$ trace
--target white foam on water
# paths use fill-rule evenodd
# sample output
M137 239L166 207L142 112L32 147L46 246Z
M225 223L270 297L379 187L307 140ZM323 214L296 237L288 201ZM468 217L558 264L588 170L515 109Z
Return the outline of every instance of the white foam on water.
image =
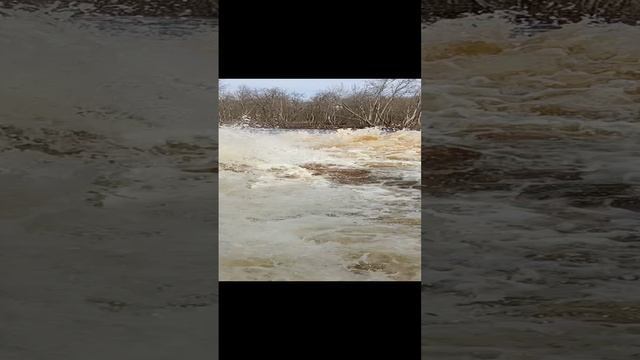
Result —
M66 13L25 12L16 10L3 10L6 14L0 22L0 69L21 69L21 71L4 71L0 88L0 121L18 123L23 126L62 128L70 127L103 133L137 142L151 143L164 140L168 136L180 137L184 128L201 128L203 133L215 135L216 127L211 116L215 111L217 92L217 31L212 23L205 20L182 21L131 17L84 17L72 18Z
M620 24L595 24L588 19L553 30L535 33L530 36L515 36L519 27L501 16L483 15L460 19L439 21L423 31L423 108L427 120L442 126L452 125L480 117L493 123L521 121L516 117L536 116L555 124L576 124L576 119L588 121L589 126L600 128L619 128L624 124L607 124L611 122L638 122L640 95L640 45L634 40L640 37L639 27Z
M438 308L437 317L423 315L423 322L436 328L429 338L435 345L425 351L435 354L460 354L460 344L474 344L465 351L480 350L475 346L487 323L518 342L489 348L508 358L525 347L540 358L557 356L557 350L539 345L538 339L530 337L531 329L566 339L577 339L575 350L586 344L603 344L583 352L571 352L576 359L591 357L601 358L630 356L633 350L614 342L621 334L616 330L606 333L573 326L587 323L581 310L557 312L539 323L526 310L551 303L591 302L595 308L636 301L638 294L634 287L612 280L629 272L627 259L635 246L640 222L636 206L640 188L640 43L640 27L614 23L595 23L589 19L546 31L529 31L497 14L439 21L424 28L422 42L423 144L472 152L469 161L453 152L433 169L423 168L425 174L435 173L434 181L424 184L423 214L424 238L423 282L433 285L423 293L423 309ZM483 300L521 299L537 298L534 303L481 305ZM563 332L555 332L562 321L572 324ZM609 186L626 189L618 192L605 189ZM457 323L461 326L439 326Z
M588 163L591 181L637 181L637 176L628 172L640 166L636 150L640 133L640 59L640 27L618 23L602 24L588 19L556 29L522 35L522 26L509 21L509 15L497 13L438 21L422 31L422 64L423 124L427 130L423 131L427 144L460 140L464 132L469 145L493 154L510 152L489 141L474 141L474 136L485 133L521 136L556 135L565 139L559 146L580 142L581 152L572 151L538 154L541 163L557 168L559 164ZM530 142L520 142L519 147L532 146L532 153L552 148L551 143L536 147ZM609 156L615 151L617 156Z
M418 189L420 162L420 136L418 131L403 131L386 133L378 129L323 131L255 129L223 127L220 131L220 172L219 176L220 200L220 278L226 280L419 280L420 239L420 194ZM401 187L397 185L408 183L416 186ZM387 183L391 177L396 183Z

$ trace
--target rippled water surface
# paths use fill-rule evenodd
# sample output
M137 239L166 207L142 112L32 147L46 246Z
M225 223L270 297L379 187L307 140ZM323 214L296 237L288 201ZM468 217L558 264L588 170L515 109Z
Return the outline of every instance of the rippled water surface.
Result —
M223 127L220 131L220 278L227 280L419 280L420 239L420 131L385 132L375 129L327 131L292 130L288 131Z
M142 18L67 18L65 14L5 9L0 5L0 210L0 273L12 275L0 277L1 359L49 359L90 358L94 359L193 358L217 351L217 298L216 274L217 262L216 169L209 163L216 155L217 32L212 23Z
M525 29L494 14L451 20L441 20L423 29L423 215L424 234L423 245L423 349L425 358L454 359L481 358L506 359L552 358L573 359L626 359L636 355L626 339L632 326L640 324L640 305L636 283L640 269L638 250L640 242L640 66L640 28L622 24L601 24L586 20L554 29Z

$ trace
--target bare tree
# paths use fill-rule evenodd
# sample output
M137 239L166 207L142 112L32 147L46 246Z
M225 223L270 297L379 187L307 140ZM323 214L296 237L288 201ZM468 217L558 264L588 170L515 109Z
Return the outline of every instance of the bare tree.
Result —
M318 127L328 127L332 128L337 126L338 120L338 112L342 107L340 90L335 89L333 90L325 90L315 95L312 99L309 107L311 111L309 111L310 115L309 121Z
M363 127L378 127L398 129L403 128L420 128L420 97L419 80L409 79L386 79L367 82L362 87L355 87L349 91L339 88L329 89L318 93L306 101L301 94L276 88L258 90L246 87L241 87L234 91L222 88L220 94L220 103L219 107L221 124L240 124L258 127L285 128L321 128L332 129L344 127L358 128Z
M362 89L355 89L354 94L348 99L342 103L343 107L353 116L360 121L366 126L390 126L393 120L391 110L394 103L400 98L419 95L419 83L414 79L382 79L368 82Z

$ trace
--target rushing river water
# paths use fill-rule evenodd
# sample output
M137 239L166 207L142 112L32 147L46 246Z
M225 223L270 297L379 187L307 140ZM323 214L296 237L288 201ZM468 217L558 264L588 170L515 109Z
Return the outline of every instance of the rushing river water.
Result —
M206 19L190 20L130 17L69 17L65 12L5 10L0 4L0 274L1 359L51 359L90 358L95 359L196 358L217 353L217 288L216 284L217 252L217 175L208 163L216 157L217 39L215 23Z
M226 280L419 280L420 264L420 131L385 132L375 129L324 131L292 130L272 130L224 127L219 130L220 152L219 194L220 210L220 279Z
M588 20L551 29L519 26L495 14L439 21L423 29L423 229L423 358L454 359L483 358L502 359L627 359L637 356L637 348L629 347L630 328L640 323L640 307L637 281L640 268L638 253L640 221L640 64L639 27L620 24L593 23Z

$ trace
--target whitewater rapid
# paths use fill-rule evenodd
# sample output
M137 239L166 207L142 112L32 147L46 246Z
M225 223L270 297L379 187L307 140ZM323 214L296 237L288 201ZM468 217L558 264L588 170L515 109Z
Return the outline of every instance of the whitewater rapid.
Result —
M461 122L473 119L486 125L490 122L498 127L503 124L517 125L529 116L538 117L536 121L553 120L553 126L588 126L603 129L613 126L619 131L624 122L638 122L640 47L635 40L640 36L640 28L623 24L600 24L587 19L579 23L565 25L559 29L538 32L533 28L512 24L505 15L496 14L453 20L442 20L422 32L423 111L439 125L455 127ZM575 120L588 120L583 124ZM614 120L617 124L605 124Z
M378 129L323 131L254 129L223 126L219 131L220 280L419 280L420 264L420 131L384 132Z
M0 302L1 329L0 359L131 358L197 358L203 353L216 353L218 300L216 280L217 256L217 176L206 163L216 158L216 142L218 34L210 19L195 19L101 16L75 16L45 8L28 12L0 7L0 273L12 276L2 276ZM83 3L30 1L34 3L68 4L72 13Z
M501 358L628 359L638 352L627 342L624 325L638 322L638 287L630 281L639 270L637 256L640 202L640 62L639 27L615 23L600 23L589 20L553 28L516 24L505 12L440 21L425 27L422 34L423 152L423 311L423 358Z
M0 91L0 118L3 123L15 122L25 126L81 129L121 137L135 144L153 144L167 137L182 139L191 135L184 127L199 127L201 134L215 138L217 131L211 109L216 107L217 85L209 80L217 78L217 35L214 22L207 19L191 19L187 20L163 18L95 16L72 16L65 12L51 12L45 9L38 11L3 10L6 14L0 23L0 68L4 69Z

